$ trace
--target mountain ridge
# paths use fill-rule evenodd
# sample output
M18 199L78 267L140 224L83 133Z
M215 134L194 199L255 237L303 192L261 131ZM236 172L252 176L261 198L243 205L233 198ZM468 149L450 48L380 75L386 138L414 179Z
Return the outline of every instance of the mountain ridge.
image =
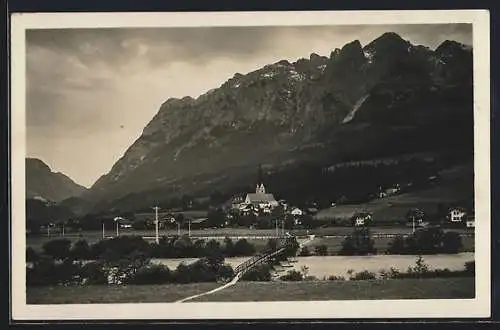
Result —
M299 157L301 146L311 145L329 149L327 153L340 158L338 135L377 125L390 126L433 127L450 116L464 118L464 128L471 114L472 63L471 48L458 42L446 40L433 50L425 46L413 45L394 33L385 33L363 47L358 39L332 51L329 57L311 53L309 59L301 58L294 62L281 60L244 74L236 73L221 85L197 97L170 98L165 101L139 137L105 175L101 176L83 196L93 201L118 199L131 193L171 186L177 182L213 172L214 176L225 168L256 164L266 160L271 163L287 162ZM465 92L455 97L457 91Z
M61 172L53 172L49 166L41 160L37 158L28 157L25 159L26 173L26 198L36 198L36 197L53 202L59 202L67 198L81 196L87 189L87 188L74 182L70 177Z

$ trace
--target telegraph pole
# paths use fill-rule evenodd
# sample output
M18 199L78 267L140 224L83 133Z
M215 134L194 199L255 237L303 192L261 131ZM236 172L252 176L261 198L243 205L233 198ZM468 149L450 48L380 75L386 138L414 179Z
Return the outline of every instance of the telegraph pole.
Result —
M114 220L116 223L116 237L120 236L119 235L119 219L120 219L119 217L115 217Z
M415 232L415 216L412 216L412 231L414 235Z
M191 219L189 219L188 224L188 235L190 238L191 234Z
M106 238L105 237L105 223L103 220L102 225L102 239Z
M275 221L276 229L276 237L280 236L279 235L279 231L278 226L279 219L277 217Z
M159 244L159 227L158 212L159 208L160 207L156 206L152 208L155 210L155 217L156 235L156 244Z

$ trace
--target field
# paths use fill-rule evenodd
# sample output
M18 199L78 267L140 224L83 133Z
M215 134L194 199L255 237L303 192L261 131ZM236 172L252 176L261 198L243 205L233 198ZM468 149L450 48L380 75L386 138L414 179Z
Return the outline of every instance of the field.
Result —
M109 286L105 285L83 286L75 286L27 287L27 304L67 304L118 303L160 302L172 302L193 295L212 290L220 285L216 283L194 283L190 284L148 285L124 286Z
M192 302L217 301L286 301L319 300L404 299L444 299L475 298L475 285L474 278L454 278L452 279L408 279L361 281L326 281L304 282L240 282L233 286L213 294L197 298ZM212 283L202 283L204 284L127 286L121 287L97 286L77 287L33 287L27 288L27 304L62 304L109 303L172 302L182 298L213 289L218 284Z

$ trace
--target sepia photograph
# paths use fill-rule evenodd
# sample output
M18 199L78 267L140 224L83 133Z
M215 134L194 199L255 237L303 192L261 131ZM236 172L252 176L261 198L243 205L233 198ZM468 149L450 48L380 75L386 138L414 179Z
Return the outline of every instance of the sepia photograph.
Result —
M75 13L14 15L12 19L12 100L11 123L12 181L12 300L14 317L21 319L132 319L263 318L486 317L490 315L489 23L486 11L447 11L381 12L276 12L108 14Z

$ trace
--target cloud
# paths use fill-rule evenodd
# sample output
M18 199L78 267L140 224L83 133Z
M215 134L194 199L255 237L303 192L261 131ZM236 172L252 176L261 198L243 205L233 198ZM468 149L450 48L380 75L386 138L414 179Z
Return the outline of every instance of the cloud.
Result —
M293 61L314 53L328 56L332 50L358 38L364 46L385 32L392 31L413 42L434 48L448 38L472 45L472 30L470 25L450 24L446 25L405 25L274 27L241 27L117 29L44 29L27 31L27 109L28 151L30 156L39 157L84 185L90 185L101 175L107 172L139 135L164 101L171 97L198 96L210 89L218 87L237 72L246 73L282 59Z

